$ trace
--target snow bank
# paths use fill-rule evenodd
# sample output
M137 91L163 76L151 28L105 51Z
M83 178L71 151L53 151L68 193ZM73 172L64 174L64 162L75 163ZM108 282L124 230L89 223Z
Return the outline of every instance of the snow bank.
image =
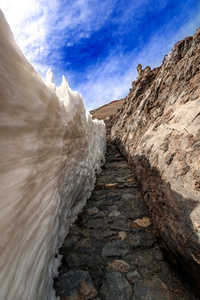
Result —
M15 43L9 27L0 10L0 166L0 257L0 300L11 299L19 300L46 299L54 299L54 293L52 286L58 264L58 260L55 256L70 225L84 205L94 186L96 172L100 171L100 166L104 159L105 143L105 124L97 120L93 121L89 113L86 113L81 96L69 88L65 77L61 86L56 88L53 82L53 74L49 70L47 74L47 80L43 81L23 55Z

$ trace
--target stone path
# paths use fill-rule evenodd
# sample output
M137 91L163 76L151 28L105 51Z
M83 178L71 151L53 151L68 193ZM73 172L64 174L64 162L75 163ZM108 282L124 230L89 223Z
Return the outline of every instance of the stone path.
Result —
M181 277L175 273L167 262L164 255L159 249L149 217L148 212L142 201L142 197L137 186L137 182L128 166L127 162L108 138L108 148L106 156L107 161L102 172L97 179L96 185L92 195L87 204L83 212L79 214L78 219L71 229L69 234L60 250L60 254L63 254L62 264L59 269L59 277L55 280L54 287L61 300L84 300L88 299L117 300L166 300L170 299L175 300L183 300L196 299Z

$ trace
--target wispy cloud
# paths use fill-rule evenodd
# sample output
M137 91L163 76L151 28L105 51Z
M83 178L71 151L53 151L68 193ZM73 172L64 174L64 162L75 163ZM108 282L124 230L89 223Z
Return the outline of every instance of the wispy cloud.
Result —
M44 77L47 69L51 67L55 75L56 84L58 84L63 73L73 88L82 93L87 108L94 108L112 100L122 98L127 94L132 82L137 76L136 68L138 63L154 67L160 64L164 55L168 53L176 41L194 33L199 24L200 16L200 0L180 1L170 0L141 0L135 1L123 0L62 0L20 0L16 1L10 0L1 0L1 7L10 25L19 46L38 71Z
M71 46L75 43L84 38L89 38L91 32L93 32L101 27L112 11L113 3L117 1L110 1L108 3L96 1L84 0L63 1L55 0L45 0L41 1L29 0L30 1L22 0L17 1L7 0L2 0L1 7L4 12L19 45L25 53L34 62L36 59L41 60L42 56L47 57L48 52L63 46L65 43Z

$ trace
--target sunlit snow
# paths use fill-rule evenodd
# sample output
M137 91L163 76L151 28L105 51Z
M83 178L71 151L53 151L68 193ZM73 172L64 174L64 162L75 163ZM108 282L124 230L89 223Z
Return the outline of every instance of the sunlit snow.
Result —
M0 197L0 300L11 299L19 300L46 299L54 299L53 278L56 274L59 261L55 256L70 225L75 219L78 212L82 209L94 186L96 172L100 171L100 166L104 160L105 142L105 126L103 122L97 120L93 121L90 114L85 111L81 95L72 91L64 77L61 86L57 88L53 82L53 75L50 69L47 73L47 77L44 81L23 55L15 43L12 35L1 11L0 14L0 166Z

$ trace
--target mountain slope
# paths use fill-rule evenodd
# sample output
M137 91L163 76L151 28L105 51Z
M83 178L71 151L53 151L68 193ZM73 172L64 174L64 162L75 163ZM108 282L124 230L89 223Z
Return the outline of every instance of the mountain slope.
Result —
M89 112L91 113L93 118L101 119L105 120L106 118L116 114L118 110L120 110L125 100L126 99L122 99L120 100L115 100L98 108L91 111Z
M144 199L149 209L153 223L164 248L173 255L175 261L179 261L193 279L193 282L200 295L200 29L198 29L193 37L189 37L177 43L163 61L161 67L152 70L147 66L143 71L141 65L138 65L138 79L132 84L132 88L126 99L121 111L116 114L111 136L128 159L131 166L136 172L138 181L141 185Z

